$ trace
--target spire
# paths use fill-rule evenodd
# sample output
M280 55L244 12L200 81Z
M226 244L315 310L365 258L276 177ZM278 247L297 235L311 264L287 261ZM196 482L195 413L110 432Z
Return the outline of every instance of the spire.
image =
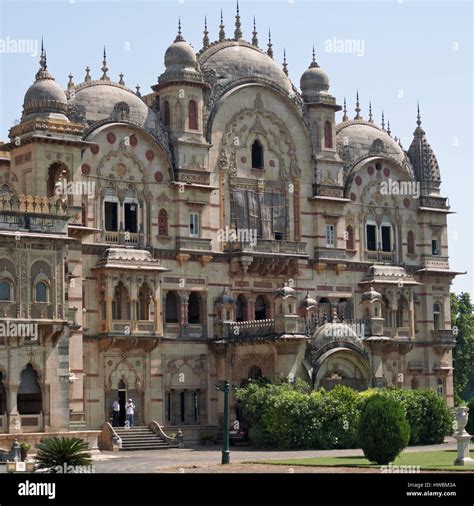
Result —
M210 41L208 35L209 33L207 27L207 18L205 15L204 27L203 48L206 49L209 47L210 43Z
M385 127L384 114L382 109L382 118L381 122L382 130L385 131Z
M357 89L356 96L356 107L355 109L356 113L356 117L355 115L354 119L361 119L360 112L361 111L360 107L358 91Z
M388 119L387 124L387 133L390 137L391 136L390 123Z
M288 75L288 66L286 56L286 50L284 49L283 67L283 72L284 72L287 77Z
M86 72L85 79L84 77L84 82L87 83L91 82L92 79L90 75L90 70L91 70L89 66L87 66L85 70Z
M107 75L107 71L109 70L107 66L107 65L106 49L104 45L103 60L103 65L101 69L103 72L103 76L102 74L101 80L105 80L110 81L110 79Z
M137 83L136 88L136 95L139 97L141 97L140 87Z
M344 96L343 116L342 121L348 121L347 109L346 104L346 99Z
M235 40L238 40L242 38L241 23L240 21L239 6L238 0L237 1L236 11L235 22L235 27L234 36Z
M225 33L223 19L223 13L221 8L220 26L219 24L220 31L219 29L219 41L224 41L226 37L225 38Z
M119 75L120 80L119 78L119 84L124 85L125 85L125 83L123 79L124 75L125 74L121 73Z
M180 17L178 20L178 32L174 42L184 41L184 39L181 32L181 26Z
M371 101L369 101L369 117L368 121L369 123L373 123L372 109L371 105Z
M417 126L420 127L421 127L421 119L419 103L418 101L417 106Z
M73 76L71 72L68 77L69 79L69 81L67 87L68 90L74 87L75 85L73 81Z
M254 15L253 22L253 29L252 36L253 34L252 41L252 45L255 45L253 46L258 47L258 42L256 26L255 16Z
M271 41L271 32L269 28L269 33L267 54L272 58L273 58L273 51L272 47L273 45Z
M39 63L40 67L35 77L36 80L43 79L52 78L51 76L47 71L47 61L46 52L44 48L43 39L42 37L41 44L41 50Z
M319 67L319 66L316 60L315 47L313 44L312 55L312 60L310 65L310 69L311 68Z

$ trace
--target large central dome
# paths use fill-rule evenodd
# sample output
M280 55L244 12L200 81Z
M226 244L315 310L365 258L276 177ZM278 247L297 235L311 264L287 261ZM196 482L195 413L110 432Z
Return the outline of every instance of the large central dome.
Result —
M227 40L212 45L199 55L198 60L204 72L213 70L216 74L219 83L225 86L231 83L248 82L263 82L274 86L287 93L292 93L292 84L279 65L268 55L258 48L242 40L237 41Z

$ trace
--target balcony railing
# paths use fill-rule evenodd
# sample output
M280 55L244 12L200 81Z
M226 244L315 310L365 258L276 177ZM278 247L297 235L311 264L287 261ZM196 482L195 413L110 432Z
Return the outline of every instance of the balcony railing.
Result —
M124 336L136 334L147 334L151 335L155 334L155 324L153 321L143 320L134 321L132 320L112 320L112 325L111 332L121 334L125 335ZM105 323L102 324L102 329L105 330Z
M449 270L449 262L448 257L444 256L439 256L423 255L421 259L422 267L426 269L445 270Z
M137 245L139 242L139 233L122 232L110 231L106 231L104 234L104 239L106 243L114 244L119 245L119 244L128 245Z
M372 262L391 263L397 263L397 256L396 252L387 252L379 250L376 251L366 250L364 256L366 261Z
M180 237L176 237L176 247L178 250L193 251L212 251L211 239L204 238Z
M347 254L345 249L337 248L323 248L319 247L314 249L314 259L319 261L324 260L342 260L340 261L346 260Z
M42 430L43 426L43 413L38 414L20 415L21 424L22 432L33 432L37 431Z
M421 371L424 369L422 361L414 360L408 362L408 370L416 371Z
M453 329L444 329L440 330L431 330L431 336L435 344L450 345L455 346L456 342L456 337L454 333Z
M218 331L219 337L225 338L236 339L250 337L264 336L273 333L275 330L275 323L274 319L265 319L263 320L255 320L239 322L228 321L222 322L217 326L219 327Z
M285 241L261 239L257 239L256 243L240 241L230 242L227 248L233 251L254 252L259 253L278 254L303 256L307 256L307 243L296 241Z

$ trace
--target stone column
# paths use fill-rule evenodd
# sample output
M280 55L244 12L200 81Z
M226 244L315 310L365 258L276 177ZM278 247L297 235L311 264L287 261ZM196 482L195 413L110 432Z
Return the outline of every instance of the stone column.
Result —
M252 297L252 298L249 297L247 301L247 319L248 321L255 320L255 298Z
M8 422L8 433L22 433L21 425L21 421L17 406L17 397L18 393L19 385L9 385L8 392L9 401Z
M180 304L180 337L188 337L188 309L189 291L183 291L179 292Z
M106 332L111 332L112 328L112 297L108 296L105 297L106 311L106 322L105 326Z

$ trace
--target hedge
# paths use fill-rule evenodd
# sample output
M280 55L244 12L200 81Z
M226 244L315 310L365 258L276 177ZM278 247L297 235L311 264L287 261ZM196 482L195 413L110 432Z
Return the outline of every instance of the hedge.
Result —
M297 380L294 384L284 383L274 384L250 383L236 392L243 419L239 421L249 428L249 436L255 446L265 448L298 449L327 449L360 447L358 433L360 416L369 399L376 394L380 395L398 402L402 407L410 428L409 445L424 445L441 443L445 436L452 433L453 417L444 400L430 390L404 390L395 388L375 389L359 392L344 386L338 386L330 391L320 390L311 392L307 383Z

